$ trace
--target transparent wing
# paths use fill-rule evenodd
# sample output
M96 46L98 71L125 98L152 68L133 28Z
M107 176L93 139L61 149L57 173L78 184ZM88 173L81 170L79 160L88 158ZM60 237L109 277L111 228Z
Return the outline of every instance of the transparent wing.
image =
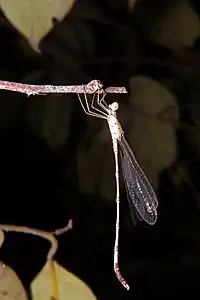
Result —
M119 141L118 139L120 149L122 170L126 189L128 196L127 196L131 213L132 218L134 223L135 209L139 215L139 220L143 219L149 224L154 225L157 219L157 212L158 200L156 195L151 185L138 163L133 153L124 136L123 135Z
M124 183L126 191L126 196L128 201L129 207L130 212L132 220L135 226L137 225L139 219L140 222L141 221L143 220L140 215L137 211L129 195L129 191L127 186L127 182L128 181L124 180ZM124 175L125 173L123 161L124 161L123 156L123 154L120 148L119 149L121 161L121 166L123 174Z

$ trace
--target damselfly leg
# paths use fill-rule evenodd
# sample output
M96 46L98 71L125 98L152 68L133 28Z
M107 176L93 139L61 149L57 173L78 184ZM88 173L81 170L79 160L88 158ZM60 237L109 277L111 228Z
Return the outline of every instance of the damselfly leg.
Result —
M106 95L106 93L104 93L100 98L100 94L98 93L96 94L94 94L92 99L91 108L107 117L108 117L109 111L109 109L105 106L101 104L102 100L103 102Z
M93 116L98 118L107 119L108 115L108 114L104 112L105 111L99 109L95 107L94 106L94 102L96 94L93 95L91 103L89 103L89 99L88 101L87 96L85 92L84 95L84 104L80 94L77 94L81 105L84 111L87 115Z

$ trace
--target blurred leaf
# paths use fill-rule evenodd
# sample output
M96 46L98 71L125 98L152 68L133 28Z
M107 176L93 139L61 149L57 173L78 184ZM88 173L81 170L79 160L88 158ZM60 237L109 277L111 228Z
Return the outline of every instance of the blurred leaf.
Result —
M138 0L128 0L128 4L129 10L133 10Z
M71 119L71 114L72 104L70 96L66 95L57 96L55 95L49 95L46 97L44 97L39 100L38 101L38 97L32 97L26 110L26 114L25 116L29 129L39 136L45 138L49 146L53 149L60 148L68 137L69 133L69 126Z
M132 117L133 122L127 133L127 137L134 151L139 162L152 183L157 188L159 173L164 169L168 168L175 161L177 152L176 145L176 140L175 127L178 122L179 112L176 102L176 98L165 86L150 78L143 76L139 76L130 78L130 96L129 100L132 104L134 117Z
M4 242L5 236L4 238L4 233L2 229L0 229L0 248L1 248Z
M52 19L55 18L59 20L63 19L71 10L75 2L75 0L20 0L0 0L0 4L1 8L5 15L15 28L22 34L27 38L30 44L34 49L34 50L39 51L38 44L43 37L52 29Z
M20 280L16 274L11 268L0 261L0 299L3 300L28 300L28 298L24 288Z
M192 47L195 41L200 35L200 22L198 14L194 11L189 2L190 1L185 1L187 0L176 3L169 8L165 14L166 15L161 15L157 23L152 31L152 34L156 40L156 41L169 49L176 51L182 50L187 47Z
M74 300L96 300L96 298L92 292L86 284L77 277L65 269L56 262L54 260L54 264L58 289L59 299L55 300L63 300L67 299ZM31 288L33 300L47 300L52 299L52 284L51 271L49 262L48 261L40 272L35 278L31 284Z

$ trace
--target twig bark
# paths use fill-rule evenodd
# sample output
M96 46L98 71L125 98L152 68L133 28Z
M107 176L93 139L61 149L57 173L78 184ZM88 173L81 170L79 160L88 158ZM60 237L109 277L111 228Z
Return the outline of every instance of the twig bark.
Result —
M34 95L44 95L52 93L77 93L75 94L84 93L89 94L106 92L107 93L127 93L126 89L123 87L109 87L104 90L101 82L97 80L93 80L87 84L85 85L36 85L17 83L16 82L2 81L0 79L0 90L6 90L23 93L29 95L27 96Z

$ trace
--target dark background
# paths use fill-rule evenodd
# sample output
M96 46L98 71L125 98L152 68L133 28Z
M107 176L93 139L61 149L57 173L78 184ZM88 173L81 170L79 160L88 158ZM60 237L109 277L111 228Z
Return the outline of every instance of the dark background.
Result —
M180 113L180 126L177 131L178 149L178 158L173 166L160 174L160 184L157 192L159 200L159 216L156 225L151 227L139 222L135 228L130 218L126 201L122 201L121 210L122 215L120 234L120 265L123 274L131 286L131 291L127 292L119 283L113 271L113 250L115 227L115 202L110 203L97 195L93 197L87 197L81 194L78 189L75 151L79 140L84 130L86 116L82 111L76 97L70 95L62 96L71 101L73 116L70 122L70 134L62 145L52 149L44 139L29 129L24 116L33 97L29 98L20 94L2 91L0 95L1 118L0 123L0 196L1 202L0 223L23 225L50 231L66 225L69 219L73 219L74 229L59 237L59 249L56 256L57 261L88 284L98 299L181 299L199 299L200 287L200 236L199 153L196 144L199 133L192 117L190 103L196 104L196 116L198 120L199 98L200 93L199 82L200 75L199 39L193 48L185 49L181 57L157 44L148 37L147 27L175 1L140 0L132 13L128 12L126 1L78 1L69 15L61 22L54 21L54 28L40 43L41 55L37 54L26 45L18 42L22 38L2 15L0 21L1 46L0 51L0 79L37 84L82 84L96 78L100 79L106 85L128 86L128 79L135 74L146 75L158 80L169 78L173 80L173 91L177 96ZM21 234L9 233L0 252L0 258L17 272L27 290L31 282L43 266L49 245L47 242L35 237ZM34 101L48 101L50 96L34 96ZM199 14L200 10L198 1L193 1L192 5ZM132 44L130 36L134 33L136 43ZM174 176L181 182L178 186L174 183ZM56 101L60 96L56 95L52 97ZM184 170L184 177L178 170Z

